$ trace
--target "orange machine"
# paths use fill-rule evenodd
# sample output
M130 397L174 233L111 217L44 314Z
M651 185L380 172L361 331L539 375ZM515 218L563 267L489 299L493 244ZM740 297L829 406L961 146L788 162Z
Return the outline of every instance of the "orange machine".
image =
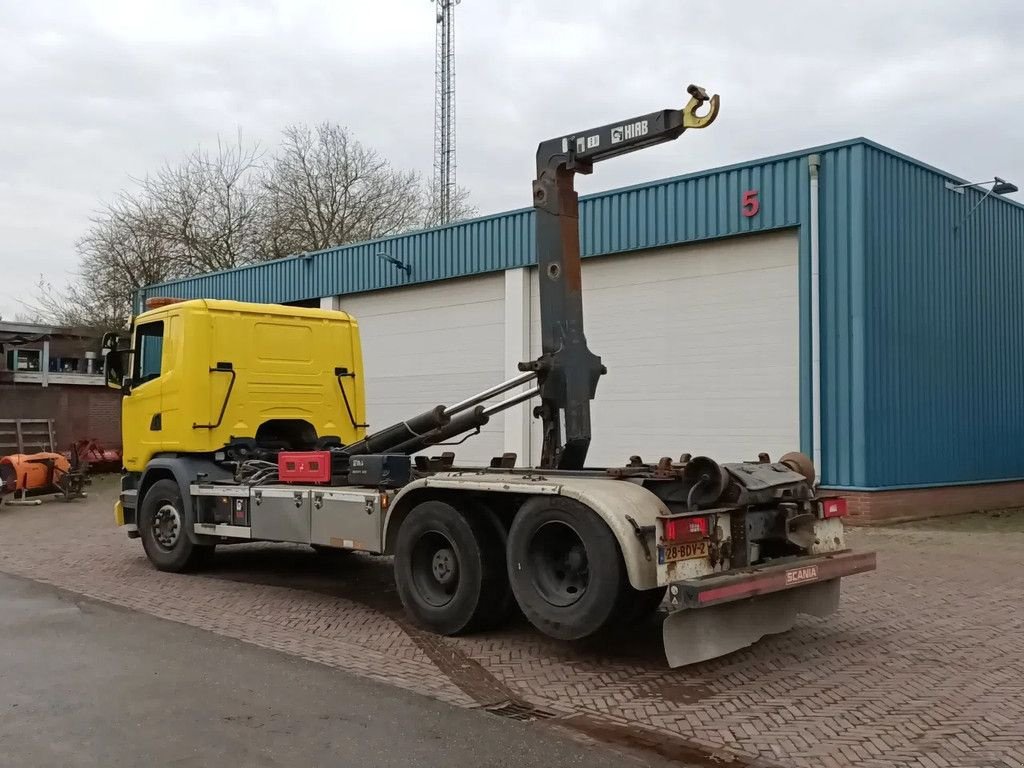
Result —
M0 493L11 493L15 492L30 493L50 492L77 495L81 490L81 483L76 480L76 473L72 472L69 460L59 453L44 452L33 454L14 454L0 458Z

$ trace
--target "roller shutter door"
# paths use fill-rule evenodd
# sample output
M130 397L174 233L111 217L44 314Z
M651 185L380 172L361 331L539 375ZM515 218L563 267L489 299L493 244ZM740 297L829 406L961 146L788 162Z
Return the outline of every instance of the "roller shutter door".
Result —
M441 404L451 404L503 380L503 274L494 274L340 297L340 308L356 317L359 325L364 363L368 423L371 430L385 427ZM484 464L503 451L502 419L497 418L479 434L458 447L433 449L431 454L453 449L461 463Z
M686 452L709 455L723 462L755 457L762 450L774 457L799 448L799 367L798 240L794 230L584 260L584 306L588 344L610 370L600 381L593 409L593 438L588 463L595 465L621 464L634 452L649 461ZM536 273L533 277L531 345L536 355L540 350ZM539 428L533 427L534 459L539 455Z

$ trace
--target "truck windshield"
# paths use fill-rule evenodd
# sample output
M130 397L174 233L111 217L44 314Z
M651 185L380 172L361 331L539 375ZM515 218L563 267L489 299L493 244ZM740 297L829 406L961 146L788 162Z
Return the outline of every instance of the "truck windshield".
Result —
M155 321L138 326L136 333L135 354L135 361L133 376L133 385L138 385L157 378L161 375L161 366L164 326L163 321Z

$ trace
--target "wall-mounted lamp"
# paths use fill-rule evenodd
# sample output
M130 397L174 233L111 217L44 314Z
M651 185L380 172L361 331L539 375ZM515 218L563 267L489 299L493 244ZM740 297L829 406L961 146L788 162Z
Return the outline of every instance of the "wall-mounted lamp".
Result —
M376 255L383 260L404 271L410 277L412 273L412 266L409 264L383 251L379 251Z
M1018 186L997 176L991 180L969 183L956 184L950 181L945 182L945 188L958 194L964 195L965 189L983 187L987 185L992 185L985 193L954 227L955 230L960 227L991 194L1001 195L1014 193L1018 191Z
M1018 191L1018 187L1014 184L1003 179L997 176L993 180L989 180L971 183L967 183L955 184L949 180L945 184L945 188L963 195L966 188L972 188L979 187L991 184L992 186L988 193L1000 195L1013 193Z

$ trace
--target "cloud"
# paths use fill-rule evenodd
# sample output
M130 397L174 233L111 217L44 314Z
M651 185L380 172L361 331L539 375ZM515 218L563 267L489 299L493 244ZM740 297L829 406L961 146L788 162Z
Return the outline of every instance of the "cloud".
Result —
M544 138L685 102L685 84L695 81L723 95L722 117L710 130L606 164L578 184L584 193L863 135L971 179L999 175L1024 183L1024 161L1017 136L1024 114L1024 50L1016 44L1024 27L1024 4L1017 2L890 2L681 3L676 0L520 0L516 3L466 0L456 10L459 178L483 214L528 205L535 145ZM238 131L269 146L288 122L330 120L342 123L397 164L429 174L432 162L434 9L426 0L207 2L96 1L7 4L0 12L0 223L0 315L13 316L40 273L58 283L75 270L75 245L91 213L137 177L197 145Z

